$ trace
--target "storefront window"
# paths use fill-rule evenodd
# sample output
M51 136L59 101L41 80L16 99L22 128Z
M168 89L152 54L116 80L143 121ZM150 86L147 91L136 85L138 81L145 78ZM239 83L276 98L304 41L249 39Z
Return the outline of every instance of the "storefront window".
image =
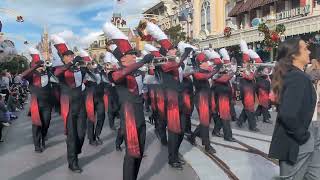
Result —
M300 0L292 0L292 9L300 7Z
M209 33L211 30L211 26L210 28L211 24L210 11L210 2L207 0L205 0L202 5L201 12L201 30L207 30Z

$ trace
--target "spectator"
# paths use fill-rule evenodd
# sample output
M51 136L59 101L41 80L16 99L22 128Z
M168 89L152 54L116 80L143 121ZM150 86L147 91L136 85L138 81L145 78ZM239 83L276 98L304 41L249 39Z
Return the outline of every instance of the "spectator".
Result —
M5 94L6 94L5 99L5 101L6 103L9 96L10 90L9 92L10 86L10 80L7 76L6 74L8 74L4 71L3 70L0 74L0 93Z
M0 94L0 120L1 124L7 127L10 126L9 120L7 114L8 116L8 111L4 102L4 97L7 95L3 94Z

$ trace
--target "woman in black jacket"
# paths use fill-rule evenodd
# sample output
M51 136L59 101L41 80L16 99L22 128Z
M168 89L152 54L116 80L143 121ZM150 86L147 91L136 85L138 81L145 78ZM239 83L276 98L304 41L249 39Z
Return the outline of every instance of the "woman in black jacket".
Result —
M303 40L296 38L291 38L280 44L278 51L277 64L273 78L272 84L272 88L276 98L277 109L278 113L274 131L270 148L269 156L273 158L279 159L281 179L293 179L295 180L310 179L315 176L314 169L311 164L314 157L312 156L314 149L313 135L310 131L309 127L311 123L316 101L316 96L314 88L308 75L303 72L304 68L309 62L309 56L310 52L306 44Z

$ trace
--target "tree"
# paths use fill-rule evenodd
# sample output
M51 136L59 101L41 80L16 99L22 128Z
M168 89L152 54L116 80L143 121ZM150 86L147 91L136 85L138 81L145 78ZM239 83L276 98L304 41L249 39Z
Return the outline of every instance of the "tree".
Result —
M14 74L16 73L20 73L29 68L29 64L28 60L25 56L15 55L16 56L11 56L9 60L0 63L0 71L7 69L9 73L10 72Z
M181 41L185 41L186 39L186 33L182 31L182 27L179 25L175 26L174 26L164 31L169 37L171 40L173 44L177 44Z

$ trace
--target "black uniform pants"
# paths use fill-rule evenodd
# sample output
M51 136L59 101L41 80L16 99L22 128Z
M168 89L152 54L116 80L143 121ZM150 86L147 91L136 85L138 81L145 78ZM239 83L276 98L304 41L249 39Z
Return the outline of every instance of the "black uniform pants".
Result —
M177 133L170 131L169 127L168 130L168 155L169 163L179 162L179 149L182 142L184 136L185 124L185 116L182 110L182 93L178 93L176 90L170 89L166 89L166 101L165 99L166 105L171 104L173 100L168 98L170 97L167 95L170 93L174 93L176 98L177 96L178 98L178 107L180 120L180 124L181 132L179 133ZM167 114L167 121L170 121L171 116L170 118Z
M130 146L128 139L127 132L133 130L129 126L127 130L126 127L126 117L128 117L124 114L130 114L127 116L133 116L136 124L136 128L137 136L139 144L140 156L139 158L131 156L127 147L126 152L126 154L124 158L123 167L123 180L136 180L138 176L139 170L143 155L144 151L145 142L146 136L146 127L144 114L143 109L143 103L131 103L132 111L128 110L124 107L124 104L121 105L120 114L120 122L122 129L122 130L121 134L124 135L124 139L126 144L126 147Z
M118 96L114 88L115 87L111 87L107 89L109 96L108 105L109 103L108 110L107 116L108 114L109 127L112 128L114 127L115 118L118 116L119 116L119 107L120 109L119 105Z
M36 147L40 147L41 145L41 141L43 141L47 134L51 119L51 109L52 109L50 105L48 104L45 106L39 106L39 113L42 126L40 126L32 125L32 130L34 146ZM41 102L39 99L39 104L41 104Z
M88 120L88 138L90 142L95 141L97 136L98 137L99 137L101 133L104 124L105 118L105 109L103 99L104 98L100 96L96 96L96 97L94 100L94 109L96 117L96 127L95 125L92 121Z
M256 128L257 125L256 124L255 112L253 112L243 109L238 120L240 124L245 123L246 120L248 120L249 128L251 130L255 128Z
M213 131L216 133L220 132L220 131L222 127L223 131L224 139L228 139L232 138L232 131L230 123L230 119L222 119L217 113L213 113L213 117L215 125ZM230 114L232 118L232 112L234 108L232 108L232 101L230 96L229 98ZM219 104L219 100L221 96L227 96L224 94L217 94L216 99L217 104ZM221 116L221 109L218 108L219 113Z
M72 165L73 162L78 160L78 154L80 154L84 142L86 130L86 126L87 122L86 112L84 100L82 97L78 97L78 99L73 99L70 103L70 107L69 112L67 118L67 153L68 163Z
M269 120L271 117L270 112L269 114L268 108L263 107L265 106L259 105L256 110L256 114L257 116L261 116L262 114L263 118L263 121Z

